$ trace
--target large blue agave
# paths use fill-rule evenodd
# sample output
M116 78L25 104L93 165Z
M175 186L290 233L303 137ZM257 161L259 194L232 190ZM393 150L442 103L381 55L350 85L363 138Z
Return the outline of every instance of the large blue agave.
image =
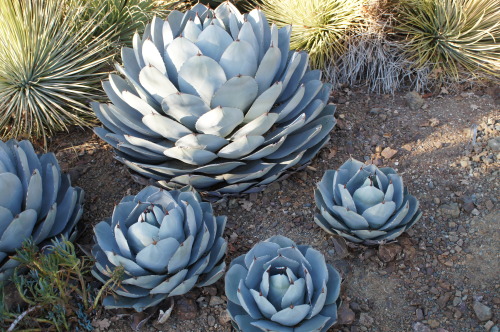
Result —
M291 27L270 26L261 10L254 10L244 16L229 1L212 10L199 3L184 14L177 11L171 12L166 21L156 18L148 25L142 38L135 34L132 48L122 48L123 65L116 68L125 78L112 74L103 86L112 104L93 104L93 109L105 127L94 129L100 137L114 147L119 160L144 177L152 179L169 188L191 185L200 190L211 192L216 195L257 191L282 176L290 167L303 165L312 159L329 138L329 134L335 123L333 105L327 105L331 86L320 81L321 71L308 69L308 53L301 51L289 51Z
M394 169L387 167L378 169L374 164L366 165L359 161L350 159L337 170L328 170L324 175L315 192L316 205L320 211L315 217L315 222L329 233L338 234L356 243L379 244L395 239L420 219L422 213L419 209L418 199L408 193L407 189L403 184L401 176L396 173Z
M225 286L228 303L227 309L237 329L246 332L272 331L283 332L324 332L336 322L341 280L339 273L330 265L326 263L323 255L309 246L297 245L291 240L282 236L275 236L265 241L257 244L247 253L233 260L225 278Z
M92 274L102 282L106 284L116 267L123 266L125 275L124 279L113 295L105 298L102 302L106 308L133 308L138 311L157 304L167 297L184 294L195 286L204 286L212 284L223 275L225 268L224 256L226 251L227 243L222 236L226 221L226 216L214 216L211 203L201 202L200 195L186 187L181 191L168 191L150 186L142 190L135 196L127 196L116 206L111 218L96 225L95 230L95 246L91 249L96 261Z
M83 212L83 190L77 187L72 187L68 174L62 174L57 159L53 153L37 155L29 141L17 141L13 139L6 142L0 141L0 281L6 281L20 262L9 257L15 254L16 249L20 249L23 241L32 238L36 245L54 237L63 236L70 239L75 235L74 229Z

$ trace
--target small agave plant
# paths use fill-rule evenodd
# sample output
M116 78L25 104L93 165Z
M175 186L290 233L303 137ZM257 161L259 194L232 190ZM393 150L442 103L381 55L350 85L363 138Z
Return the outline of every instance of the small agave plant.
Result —
M68 175L62 173L57 160L53 153L37 155L31 143L25 140L20 142L13 139L6 142L0 141L0 282L6 281L11 276L19 262L11 257L21 248L23 241L31 237L36 245L56 237L63 236L68 239L73 239L75 227L83 212L83 190L77 187L72 187Z
M422 214L419 208L418 200L413 196L409 194L407 188L403 186L402 178L391 168L377 168L374 164L366 165L359 161L350 159L337 170L328 170L318 184L315 194L315 200L320 213L315 215L315 222L329 233L340 235L349 240L357 243L372 244L381 244L395 239L419 220Z
M262 190L264 186L279 178L292 167L298 167L309 162L329 139L329 134L335 124L333 105L327 105L332 85L320 82L321 71L308 69L308 53L301 51L289 51L291 26L279 29L274 25L270 26L263 13L256 9L244 16L228 0L213 10L199 3L185 13L173 10L165 21L155 18L146 28L143 36L134 35L133 48L122 48L123 67L117 64L117 69L125 78L112 74L103 85L111 104L92 103L94 112L105 127L94 129L97 135L114 147L118 159L139 174L168 188L175 189L188 185L215 195L246 193Z
M233 261L225 277L225 290L228 301L227 309L236 328L240 331L257 331L300 332L325 331L336 322L341 280L339 273L330 265L326 264L324 256L318 251L308 246L297 245L291 240L282 236L275 236L265 241L258 243L245 255L240 256Z
M114 270L121 265L124 269L124 278L118 288L114 290L115 294L104 298L103 303L106 308L134 308L137 312L157 304L169 296L182 295L196 286L201 287L214 283L223 275L225 268L224 259L227 243L222 236L226 221L226 216L214 216L211 203L201 202L200 196L190 188L184 188L180 191L166 191L149 185L135 196L127 196L116 206L111 218L96 225L95 230L95 243L92 253L96 261L92 272L95 277L105 284L110 279Z

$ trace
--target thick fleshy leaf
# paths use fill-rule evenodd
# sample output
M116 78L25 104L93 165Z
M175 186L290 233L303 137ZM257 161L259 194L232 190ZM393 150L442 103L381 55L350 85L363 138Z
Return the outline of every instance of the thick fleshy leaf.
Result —
M153 66L145 66L141 71L139 76L139 80L142 85L153 97L160 104L164 98L169 95L178 92L178 90L166 76Z
M175 296L182 295L186 293L192 289L195 285L197 281L199 276L195 275L188 279L184 280L175 288L170 292L169 296Z
M159 240L158 236L159 228L152 225L146 222L136 222L129 227L127 236L128 238L130 247L137 253L154 242Z
M394 202L391 201L387 202L383 202L375 205L365 210L362 215L367 221L370 225L370 229L378 229L384 225L388 220L395 210L396 206Z
M227 48L222 55L219 63L228 79L239 75L246 76L255 76L257 69L257 59L255 58L253 48L248 42L241 40L234 40Z
M203 165L208 163L218 157L212 152L205 150L186 147L180 146L176 146L171 148L164 151L164 154L169 157L173 158L192 165Z
M303 305L291 306L280 311L279 311L271 317L271 320L280 324L287 326L292 326L296 325L302 321L307 315L311 309L311 306L307 304L301 304Z
M168 294L184 280L185 280L185 276L187 275L188 271L187 269L183 269L167 279L154 288L149 292L152 294Z
M233 41L230 35L222 28L215 25L211 25L204 29L198 37L196 44L204 55L208 56L216 61L220 60L222 54Z
M280 66L281 56L281 52L278 47L272 45L267 51L259 65L258 69L255 75L255 78L258 84L259 88L259 93L261 93L267 89L273 82L274 78L278 71Z
M331 318L327 317L318 314L311 318L312 319L305 320L301 322L300 326L294 328L294 332L319 332L323 331L323 327L325 327L330 319Z
M293 306L297 305L302 304L305 297L306 288L304 279L300 278L291 283L286 292L282 298L281 304L281 308L285 308L293 305Z
M257 319L262 318L262 314L259 309L254 299L249 290L245 285L244 280L240 280L237 291L237 296L240 304L245 310L253 319Z
M223 158L232 159L237 159L246 155L252 152L262 144L265 140L263 136L241 136L223 148L218 152L218 156Z
M363 214L365 210L376 205L380 203L384 200L384 193L380 190L373 186L368 186L362 187L356 190L353 195L353 199L355 203L359 214Z
M160 274L166 273L169 262L172 257L179 247L179 242L172 238L168 238L155 242L154 242L143 249L137 253L136 258L136 262L142 267L151 271L155 273Z
M209 57L201 55L192 57L185 62L180 69L178 77L179 81L179 86L182 92L198 95L209 106L214 93L226 82L226 75L221 65Z
M180 270L185 268L190 260L192 248L194 240L194 237L190 234L183 243L181 243L179 247L168 263L168 273L170 274L178 272Z
M191 134L183 137L175 142L176 145L179 146L189 147L197 149L205 149L214 152L218 151L221 148L229 143L229 141L221 137L215 135L207 134Z
M162 56L159 51L151 40L146 40L142 45L142 57L144 60L144 66L150 66L154 67L163 74L166 74L166 69L164 61Z
M160 294L155 296L149 297L145 297L137 299L132 298L118 297L108 296L103 299L103 306L108 309L127 308L132 308L139 312L141 312L148 307L154 306L158 304L166 298L166 295Z
M24 192L22 183L16 175L11 173L2 173L0 176L0 188L9 188L9 190L0 190L0 206L4 207L10 210L13 215L15 215L21 212L21 204L22 206Z
M266 297L264 297L262 293L257 291L253 289L250 289L250 292L254 299L254 300L263 316L269 319L277 312L276 308L270 303Z
M278 114L272 113L265 113L253 120L242 127L230 138L235 140L243 136L253 136L262 135L266 133L274 124L278 118Z
M264 91L257 97L248 111L245 115L244 122L247 123L257 118L263 114L270 112L282 90L282 82L277 82Z
M237 296L237 292L240 281L245 279L248 271L244 266L237 264L231 266L227 272L225 278L225 293L228 298L228 300L237 304L241 305Z
M247 76L235 76L230 79L221 86L215 93L211 101L211 107L214 108L219 106L236 108L246 112L246 111L254 101L258 94L258 85L254 78Z
M184 221L184 216L182 212L180 207L178 208L169 210L167 215L163 219L159 231L158 235L160 239L172 238L176 239L179 243L183 242L185 238L183 229Z
M192 133L190 130L178 122L174 121L167 117L157 114L151 114L143 117L142 122L149 128L160 135L169 140L174 141Z
M222 137L226 137L228 135L242 122L243 118L243 112L239 109L228 107L217 107L204 114L200 117L196 123L196 129L200 132L206 134L210 134Z
M30 237L35 224L37 220L37 214L35 210L29 209L22 212L15 216L7 227L3 232L0 237L0 251L9 253L13 253L17 249L21 247L23 241ZM10 173L3 173L6 174L12 174Z
M194 132L197 119L211 109L206 104L200 97L189 94L181 93L175 93L177 94L172 94L165 97L162 102L162 108L165 114L176 120Z
M255 58L258 59L260 54L260 46L250 22L247 21L242 24L237 37L235 40L242 40L247 42L251 45L254 52Z
M352 230L352 233L356 235L358 237L364 240L368 240L371 239L381 236L385 235L388 232L383 231L373 230Z
M344 207L340 206L333 206L332 211L341 218L344 223L349 227L349 229L355 230L368 229L369 225L367 221L362 216L355 212L348 210Z
M191 41L187 38L180 37L176 38L166 47L164 55L164 59L168 74L169 79L176 85L178 84L178 72L181 68L184 63L189 59L201 53L200 49Z

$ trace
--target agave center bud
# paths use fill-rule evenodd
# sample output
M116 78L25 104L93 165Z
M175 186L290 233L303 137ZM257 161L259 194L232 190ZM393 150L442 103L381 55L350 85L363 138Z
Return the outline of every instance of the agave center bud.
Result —
M271 271L272 274L269 279L269 290L268 299L277 309L281 307L283 297L291 285L289 277L286 274L286 268L276 268Z

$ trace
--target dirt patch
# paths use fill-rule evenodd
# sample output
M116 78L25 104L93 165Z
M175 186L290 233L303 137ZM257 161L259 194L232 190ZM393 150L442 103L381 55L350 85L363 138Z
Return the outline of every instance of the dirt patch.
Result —
M216 214L229 216L224 236L230 241L227 262L250 249L255 243L276 234L282 234L301 244L309 244L324 253L328 262L334 264L342 273L344 280L342 298L356 317L348 325L332 327L331 331L483 331L498 323L499 293L499 203L500 153L488 146L488 141L500 135L500 112L493 95L486 93L493 90L469 90L457 95L426 96L421 109L409 109L404 94L372 96L361 90L344 90L333 93L332 101L338 104L337 116L339 121L331 140L309 167L283 181L270 185L264 192L237 199L228 199L215 205ZM350 248L348 257L341 257L335 252L331 236L322 231L313 221L315 210L313 191L325 170L338 168L349 156L395 168L402 176L411 193L419 199L424 216L408 233L399 239L401 250L393 261L383 262L374 248ZM126 167L114 160L112 150L89 130L74 129L68 134L61 134L52 140L48 149L56 152L63 168L86 193L85 213L79 225L80 233L79 244L89 246L92 242L92 226L111 215L114 206L124 195L137 193L142 187L131 179ZM143 331L232 331L226 312L223 282L207 289L195 290L176 300L176 305L170 319L163 325L152 324L157 316L156 312L144 326ZM101 331L131 331L129 312L99 310L93 319L96 323L105 321ZM479 321L472 307L474 301L479 301L493 311L491 322ZM169 304L163 303L158 307L165 311Z

